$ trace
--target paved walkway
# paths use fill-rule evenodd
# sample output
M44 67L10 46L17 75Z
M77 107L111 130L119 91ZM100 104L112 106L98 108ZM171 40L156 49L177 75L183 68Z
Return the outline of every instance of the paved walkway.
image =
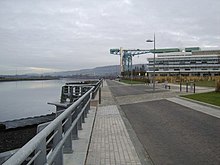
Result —
M128 89L124 87L117 88L118 85L114 85L113 83L108 86L104 80L104 86L101 90L102 96L102 102L99 106L97 112L94 106L91 110L86 119L86 123L83 124L83 130L79 130L79 140L73 140L73 146L74 152L71 154L64 154L64 163L74 165L72 164L80 165L78 164L97 165L139 165L144 162L144 164L151 164L151 160L145 155L149 155L142 151L143 147L140 143L134 132L132 135L132 127L126 122L125 118L122 113L124 111L118 109L116 102L119 105L135 103L161 99L168 99L169 101L176 102L179 104L188 105L196 108L193 109L200 111L205 109L193 103L190 104L184 100L175 97L179 95L178 87L174 86L171 87L171 90L167 90L162 92L158 91L152 94L145 86L147 94L142 94L119 96L112 97L112 93L110 92L109 88L115 88L116 91L122 88L127 91ZM212 110L210 114L210 109L208 114L218 117L219 117L219 111ZM203 91L208 89L203 89L197 88L197 92ZM141 86L137 88L140 90ZM131 85L125 85L129 87ZM203 113L207 113L207 110ZM142 147L141 149L140 144Z
M114 102L110 91L105 81L102 90L102 105L98 108L96 117L90 145L87 159L86 164L89 165L139 165L141 164L134 147L131 141L124 123L121 117L118 109Z
M184 95L193 94L193 91L186 92L185 87L184 85L182 88L182 92L180 92L179 85L173 84L168 84L172 87L169 89L165 89L163 83L157 84L156 85L156 91L154 94L152 91L152 85L147 86L147 85L140 84L130 85L121 82L115 81L111 82L110 82L113 90L116 94L114 94L118 105L124 105L132 103L138 103L147 101L151 101L177 97L180 95ZM215 90L214 88L204 87L196 87L196 93L200 93L213 91ZM123 95L117 95L117 92L118 93L122 93L125 92L127 93ZM120 90L122 89L125 91L121 92ZM130 94L130 93L134 93L135 94ZM131 92L126 92L128 91L130 91ZM114 84L117 83L117 85Z
M169 98L166 100L168 100L173 102L184 106L195 110L201 112L215 117L220 118L220 108L216 106L217 107L212 106L212 108L210 105L203 103L203 104L190 101L186 100L182 98Z

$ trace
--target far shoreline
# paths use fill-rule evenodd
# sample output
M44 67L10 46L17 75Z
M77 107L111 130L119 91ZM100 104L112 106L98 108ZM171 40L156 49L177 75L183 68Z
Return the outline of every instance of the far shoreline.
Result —
M34 81L49 80L58 80L61 78L49 77L51 78L47 77L38 77L34 78L2 78L4 79L0 78L0 82L5 82L20 81Z

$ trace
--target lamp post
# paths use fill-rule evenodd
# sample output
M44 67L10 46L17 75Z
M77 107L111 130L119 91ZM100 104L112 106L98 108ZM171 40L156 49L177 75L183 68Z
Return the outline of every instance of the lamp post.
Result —
M153 42L154 44L154 57L153 70L153 92L155 92L155 41L156 43L155 38L155 32L154 35L154 39L152 40L146 40L146 42Z

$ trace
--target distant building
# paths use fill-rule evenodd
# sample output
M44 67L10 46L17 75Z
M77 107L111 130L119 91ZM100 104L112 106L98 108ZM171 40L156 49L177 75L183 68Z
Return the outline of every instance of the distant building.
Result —
M180 52L164 53L158 54L156 58L155 59L155 75L162 76L176 76L180 75L185 76L220 76L220 50L207 50L201 51L200 48L196 47L194 48L185 48L184 52L178 51ZM153 72L154 60L153 58L148 58L149 63L147 72L149 76L152 76Z

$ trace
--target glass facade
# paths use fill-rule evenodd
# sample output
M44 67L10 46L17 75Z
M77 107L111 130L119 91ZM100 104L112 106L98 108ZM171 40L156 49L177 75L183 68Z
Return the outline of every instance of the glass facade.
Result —
M199 52L194 53L192 52L183 52L167 53L159 54L155 59L155 71L157 75L169 76L170 75L177 75L196 76L219 76L220 74L220 50L218 55L215 50L215 52L211 53L210 52L206 54L202 51L203 53L199 54ZM149 64L149 68L148 73L152 73L153 72L154 60L153 58L148 58Z

